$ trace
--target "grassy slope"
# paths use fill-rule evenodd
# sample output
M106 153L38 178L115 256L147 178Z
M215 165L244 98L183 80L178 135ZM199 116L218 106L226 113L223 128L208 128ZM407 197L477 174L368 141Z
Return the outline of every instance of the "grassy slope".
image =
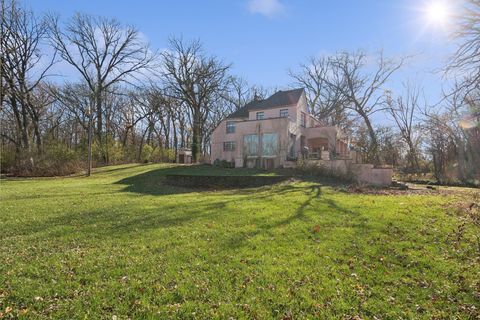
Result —
M346 194L312 182L293 183L255 189L201 192L162 185L162 175L171 170L162 165L128 165L100 169L90 177L1 181L0 226L0 310L5 316L22 314L32 317L77 318L119 317L150 318L224 318L231 316L238 318L281 318L292 314L296 318L355 316L387 318L475 317L479 315L480 268L473 241L473 234L480 231L468 224L464 237L456 248L454 232L461 223L458 216L445 213L446 204L453 200L448 196L385 196Z

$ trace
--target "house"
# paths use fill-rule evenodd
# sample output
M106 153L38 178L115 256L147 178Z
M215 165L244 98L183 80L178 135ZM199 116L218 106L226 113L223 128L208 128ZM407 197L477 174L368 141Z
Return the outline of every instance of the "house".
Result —
M345 174L352 172L359 182L380 185L387 185L391 184L393 172L392 168L376 168L371 164L363 164L360 156L349 149L346 138L340 130L335 126L326 125L309 113L305 92L303 88L284 91L279 91L265 99L255 99L228 116L219 124L212 134L211 139L211 147L210 162L227 161L232 163L234 167L241 167L270 169L280 167L295 167L299 158L337 172Z
M338 128L334 126L327 126L309 113L305 92L303 88L284 91L279 91L264 100L255 99L223 120L213 132L211 140L211 161L222 160L233 162L236 167L259 167L267 169L281 167L290 167L295 165L297 159L303 158L328 160L334 158L349 156L349 151L344 137Z

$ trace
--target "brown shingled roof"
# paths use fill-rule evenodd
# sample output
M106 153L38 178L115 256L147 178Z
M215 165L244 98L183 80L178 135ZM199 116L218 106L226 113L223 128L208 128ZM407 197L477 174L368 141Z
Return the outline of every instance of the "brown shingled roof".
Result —
M266 99L262 100L254 100L248 103L244 106L238 110L229 115L227 118L247 118L249 111L256 110L267 109L290 105L298 103L299 100L304 91L304 88L299 88L286 91L279 91L272 95Z

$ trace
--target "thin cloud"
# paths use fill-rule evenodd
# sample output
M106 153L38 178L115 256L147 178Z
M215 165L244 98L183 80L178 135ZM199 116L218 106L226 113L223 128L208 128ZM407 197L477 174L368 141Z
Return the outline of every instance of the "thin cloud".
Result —
M250 13L255 14L260 14L270 18L283 14L286 10L286 7L278 0L249 0L248 5L248 9Z

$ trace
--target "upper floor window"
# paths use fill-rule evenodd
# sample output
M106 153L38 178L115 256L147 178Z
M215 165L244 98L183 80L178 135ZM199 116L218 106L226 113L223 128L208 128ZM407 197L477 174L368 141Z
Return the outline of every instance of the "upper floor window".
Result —
M280 109L280 117L288 117L289 115L288 109Z
M235 133L235 122L233 121L227 121L226 126L226 133Z
M301 112L301 120L300 118L301 122L301 126L305 127L306 125L306 114L303 112Z
M224 151L235 151L235 142L233 141L228 141L223 143L223 147Z
M257 112L256 115L256 119L259 120L265 119L264 118L264 112Z

